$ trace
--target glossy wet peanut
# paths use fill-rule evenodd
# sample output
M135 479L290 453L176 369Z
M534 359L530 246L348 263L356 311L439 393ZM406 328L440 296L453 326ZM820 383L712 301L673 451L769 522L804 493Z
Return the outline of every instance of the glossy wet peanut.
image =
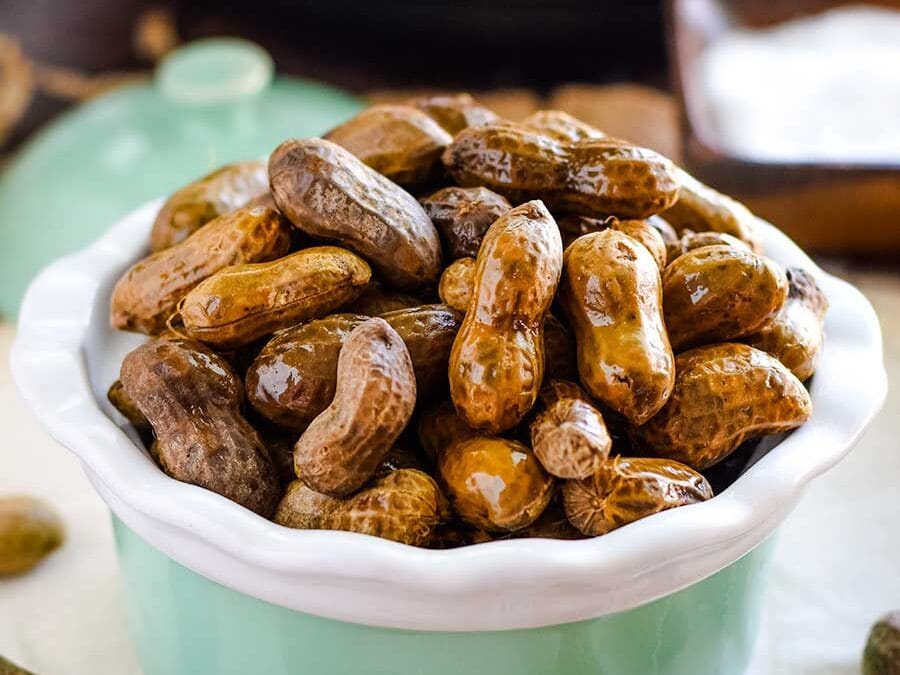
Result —
M563 142L575 142L586 140L607 138L607 134L563 111L557 110L539 110L524 119L520 124L525 127Z
M353 329L340 351L334 399L327 408L312 421L294 447L295 469L299 478L313 490L337 497L347 496L362 487L373 475L389 450L410 419L416 400L416 383L411 359L405 344L395 330L383 319L373 317Z
M439 297L443 303L454 309L463 313L467 310L471 297L474 282L476 262L474 258L466 257L456 260L447 266L441 276L438 288Z
M26 573L36 566L51 553L61 546L65 538L65 532L63 523L56 511L43 501L32 496L19 495L0 497L0 577Z
M674 380L674 359L663 320L659 271L656 262L646 248L630 237L614 229L582 236L567 248L559 295L560 301L575 333L578 351L578 368L581 382L593 398L625 417L633 424L641 424L652 417L665 403L671 392Z
M757 254L729 246L717 245L693 250L679 257L665 269L662 282L665 322L673 348L677 352L693 346L733 340L756 331L773 318L784 304L788 290L788 282L783 268L773 261Z
M750 246L745 242L729 234L711 231L701 232L685 231L678 241L676 252L670 257L669 264L682 255L691 251L708 246L722 245L729 246L738 250L747 251L751 251Z
M155 339L130 352L122 363L120 376L125 392L151 424L158 442L159 462L164 471L175 479L211 490L263 516L271 515L279 496L279 483L269 453L257 433L240 412L243 396L241 383L225 360L198 342L181 339Z
M179 313L188 336L221 349L230 349L244 345L280 329L329 314L359 297L371 278L371 270L363 259L347 250L329 245L305 249L270 263L235 265L219 271L193 289L179 305Z
M337 242L367 259L377 271L380 278L394 288L417 288L423 284L436 283L440 273L441 251L438 233L419 203L408 193L336 144L320 139L284 141L272 154L268 163L272 193L281 212L300 230L313 237Z
M700 471L729 456L741 443L751 438L788 431L802 425L811 415L812 405L808 392L797 378L773 356L744 344L724 343L689 350L676 357L676 378L674 390L666 406L649 422L632 430L632 440L637 450L678 461Z
M227 165L179 189L164 203L153 224L150 238L151 252L158 252L181 242L198 229L215 218L249 204L253 200L268 191L268 178L265 163L260 161L249 161Z
M494 434L514 427L532 407L543 379L544 367L544 321L554 296L562 264L562 247L557 225L541 201L532 201L513 209L496 221L487 232L477 258L472 296L450 356L449 375L451 397L460 416L472 427Z
M445 254L451 259L476 256L485 233L493 222L512 208L507 199L483 187L462 188L458 187L448 187L437 191L419 201L439 232L443 241Z
M584 478L593 473L608 456L612 446L612 441L602 415L593 404L585 392L575 383L563 380L551 380L541 391L542 409L530 425L531 445L536 456L546 471L556 477L568 479Z
M421 110L432 118L452 136L465 128L497 122L499 118L493 111L481 105L470 95L466 93L459 93L450 95L437 95L421 97L409 100L407 104Z
M113 328L156 334L166 330L168 320L175 313L178 302L203 280L227 266L238 264L269 261L281 257L288 251L290 240L288 225L276 211L262 207L247 207L225 214L208 223L182 242L153 254L130 267L114 287L110 303L110 320Z
M756 332L742 339L748 344L771 354L791 370L798 379L805 381L814 374L818 364L824 340L824 323L829 303L812 275L801 268L787 268L786 273L789 287L787 300L775 317Z
M646 220L621 220L615 219L610 222L609 228L614 230L619 231L633 238L645 247L651 253L661 271L665 268L667 261L667 250L666 243L658 229Z
M452 136L426 113L414 107L397 105L374 105L362 111L346 122L328 132L324 137L346 149L367 165L399 185L406 186L416 185L427 182L439 176L442 171L441 154L452 140Z
M516 204L532 199L542 199L550 209L603 218L610 214L625 218L643 218L670 207L677 197L678 186L673 163L654 152L612 139L603 139L565 143L527 129L510 125L491 125L467 129L459 133L443 155L443 162L458 184L466 187L483 186L503 195Z
M582 533L589 536L602 535L642 518L666 510L704 501L713 497L712 488L703 476L685 465L667 459L614 457L606 461L590 477L565 482L562 488L564 508L570 522Z

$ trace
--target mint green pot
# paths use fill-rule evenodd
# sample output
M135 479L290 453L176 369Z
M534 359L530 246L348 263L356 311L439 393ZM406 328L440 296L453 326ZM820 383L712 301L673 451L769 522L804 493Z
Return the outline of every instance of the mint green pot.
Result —
M114 515L113 522L131 627L145 675L586 675L736 675L744 673L751 658L760 616L762 597L774 545L774 535L735 562L699 583L634 609L586 621L533 629L490 632L434 632L387 629L325 619L280 607L228 589L189 570L151 547Z

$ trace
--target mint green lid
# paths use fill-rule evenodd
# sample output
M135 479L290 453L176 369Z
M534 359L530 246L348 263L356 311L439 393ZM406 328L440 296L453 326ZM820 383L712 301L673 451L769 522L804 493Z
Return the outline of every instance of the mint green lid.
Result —
M158 66L153 82L123 87L89 102L60 117L30 140L0 175L0 315L11 318L31 277L49 262L88 243L130 210L149 199L165 194L227 162L264 157L286 138L318 135L351 116L361 107L356 98L333 88L303 79L273 76L273 62L267 53L256 45L240 39L214 38L194 42L168 55Z

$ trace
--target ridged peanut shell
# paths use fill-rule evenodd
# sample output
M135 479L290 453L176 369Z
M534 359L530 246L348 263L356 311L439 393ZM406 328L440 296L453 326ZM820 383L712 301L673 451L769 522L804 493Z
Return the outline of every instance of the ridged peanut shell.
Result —
M667 250L666 243L660 231L646 220L621 220L615 219L610 224L610 228L628 235L643 245L651 254L657 263L660 270L664 269L667 263Z
M575 142L593 139L601 139L607 136L604 132L588 124L563 111L557 110L538 110L522 120L520 124L529 129L564 142Z
M447 95L437 95L427 96L411 99L407 104L419 109L431 117L452 136L465 128L497 122L499 118L493 111L481 105L470 95L466 93Z
M441 276L438 288L439 297L443 303L456 310L465 313L470 301L474 282L476 262L474 258L464 257L456 260L446 267Z
M506 198L483 187L448 187L439 190L420 200L425 211L441 235L446 255L451 259L476 256L485 233L495 220L513 208Z

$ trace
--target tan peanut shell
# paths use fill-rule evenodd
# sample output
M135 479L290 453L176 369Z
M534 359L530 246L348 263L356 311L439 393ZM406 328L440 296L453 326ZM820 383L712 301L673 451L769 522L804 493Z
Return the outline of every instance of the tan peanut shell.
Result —
M278 501L278 480L269 454L257 433L240 412L243 396L241 383L225 360L199 343L190 340L157 338L128 353L122 364L120 376L125 392L151 424L158 442L159 462L164 471L175 479L202 487L222 495L263 516L269 516Z
M725 458L746 440L769 434L784 432L798 427L808 419L812 411L812 405L808 392L794 375L773 356L744 344L724 343L692 349L676 357L676 378L674 390L666 406L649 422L632 430L632 440L636 448L646 450L658 456L676 460L700 471Z
M157 215L152 227L150 239L151 251L157 252L179 243L208 222L224 214L249 204L253 200L268 191L268 178L265 163L260 161L249 161L227 165L183 187L169 197Z
M408 193L336 144L320 139L286 140L272 154L268 163L272 194L282 213L300 230L313 237L337 242L366 258L378 272L380 278L393 287L412 288L437 281L440 273L441 251L438 233L419 203Z
M451 259L476 256L485 233L493 222L512 208L507 199L483 187L448 187L439 190L420 200L425 211L439 232L443 241L445 254Z
M503 195L516 204L532 199L542 199L550 209L597 217L611 214L626 218L644 218L672 206L677 196L678 187L673 163L654 152L613 139L603 139L565 143L527 129L510 125L492 125L469 128L459 133L443 155L443 162L457 183L465 187L483 186Z
M784 304L788 290L787 278L782 267L769 259L751 252L722 245L716 245L693 250L681 256L665 269L663 276L663 303L666 325L673 348L677 352L693 346L731 340L750 334L772 319Z
M572 143L584 140L601 139L607 136L604 132L586 123L563 111L557 110L538 110L522 120L521 125L529 129L548 136L560 141Z
M247 397L252 406L266 418L284 428L301 431L330 404L335 392L339 352L354 328L367 320L366 316L351 314L335 314L281 331L260 352L246 374ZM462 318L455 312L442 305L425 305L386 313L383 317L398 333L409 351L416 377L418 398L424 400L436 393L446 391L447 371L450 350Z
M439 297L443 303L456 310L465 313L470 301L474 283L476 260L470 257L464 257L456 260L446 267L441 276L438 288Z
M828 307L828 300L817 285L813 276L801 268L788 268L786 272L789 286L788 297L778 314L756 332L743 339L747 344L772 354L798 377L803 382L813 375L817 367L824 339L824 322Z
M169 319L175 313L178 302L191 290L209 276L229 265L273 260L287 253L290 243L288 226L277 211L261 207L247 207L225 214L206 224L184 241L142 259L126 271L114 288L110 304L110 320L113 328L156 334L165 331Z
M570 479L584 478L593 473L608 456L613 444L602 415L596 408L582 389L575 383L563 380L551 380L542 390L540 395L544 408L530 424L531 443L534 453L546 471L556 477Z
M656 262L646 248L630 237L614 229L579 237L566 251L559 298L574 331L578 349L578 368L581 382L592 397L625 417L633 424L641 424L652 417L665 403L671 392L674 379L674 359L662 315L660 277Z
M324 316L355 300L370 281L372 271L364 260L348 250L330 246L322 246L305 249L272 262L231 266L216 273L194 288L183 300L179 307L180 317L189 336L221 349L230 349L244 345L275 331L303 321Z
M470 95L466 93L459 93L450 95L437 95L421 97L409 100L407 104L419 109L431 117L452 136L465 128L497 122L499 118L493 111L481 105Z
M453 137L425 112L413 107L397 105L375 105L365 109L346 122L328 132L325 138L346 149L371 168L398 184L407 186L421 184L438 176L442 170L441 154Z
M679 184L677 201L662 214L665 219L679 231L689 229L696 232L713 231L729 234L745 242L757 253L761 250L757 223L754 215L741 203L725 195L702 183L682 169L678 168L676 180Z
M691 251L708 246L723 245L744 251L751 251L749 244L729 234L711 231L701 232L685 231L679 239L677 247L675 251L669 259L669 264L682 255Z
M409 353L402 339L387 322L379 318L371 318L353 329L340 351L334 399L328 407L314 419L294 447L295 470L300 478L313 490L338 497L344 497L359 489L373 476L382 460L410 419L416 400L415 376Z
M43 501L31 496L20 495L0 497L0 578L10 575L22 574L31 570L47 556L62 545L65 535L63 523L56 511Z
M452 443L439 454L437 461L439 476L455 512L465 522L490 532L511 532L528 526L540 516L552 496L553 480L543 469L531 450L519 442L500 438L480 436L465 441Z
M703 501L713 497L712 488L703 476L685 465L667 459L614 457L604 462L597 471L585 479L566 481L562 488L564 508L570 522L585 535L598 536L645 517L665 510Z
M555 293L562 263L562 250L559 232L555 221L540 201L532 201L513 209L496 221L487 232L477 258L473 292L468 309L452 348L449 367L450 394L457 411L470 426L494 434L514 427L532 407L543 379L544 367L544 320Z
M615 219L610 224L610 229L619 231L631 237L643 245L651 254L657 263L660 270L664 269L667 263L667 249L665 241L658 229L645 220L621 220Z

